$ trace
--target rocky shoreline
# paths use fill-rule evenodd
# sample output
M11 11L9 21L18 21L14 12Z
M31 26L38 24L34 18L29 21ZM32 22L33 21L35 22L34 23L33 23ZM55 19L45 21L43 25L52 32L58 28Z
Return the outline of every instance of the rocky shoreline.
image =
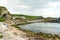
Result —
M16 26L12 26L6 23L3 24L4 26L8 27L8 30L7 29L3 31L5 32L5 38L6 38L6 40L10 39L10 40L60 40L60 36L55 34L53 35L51 33L50 34L47 34L47 33L42 33L41 31L40 33L36 33L29 30L23 30ZM8 30L10 30L8 31ZM7 38L9 38L7 39ZM7 35L8 34L8 35Z
M50 32L49 34L40 32L41 33L36 33L29 30L23 30L17 26L13 26L19 29L18 30L23 32L27 34L25 36L29 38L29 40L60 40L60 36L56 34L52 35Z

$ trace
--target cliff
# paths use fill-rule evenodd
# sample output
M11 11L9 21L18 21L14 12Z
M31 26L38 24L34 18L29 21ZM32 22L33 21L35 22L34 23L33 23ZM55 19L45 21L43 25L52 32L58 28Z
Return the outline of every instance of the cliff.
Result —
M12 18L11 14L9 12L6 7L0 6L0 17L5 18Z

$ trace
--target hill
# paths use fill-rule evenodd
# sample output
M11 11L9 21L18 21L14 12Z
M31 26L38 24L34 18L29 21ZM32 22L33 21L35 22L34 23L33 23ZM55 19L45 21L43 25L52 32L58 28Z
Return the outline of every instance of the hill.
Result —
M6 7L0 6L0 21L2 21L12 18L11 14L9 12Z
M12 16L17 16L21 17L22 16L26 18L26 20L29 20L40 19L44 17L40 16L32 16L28 15L16 14L12 14Z

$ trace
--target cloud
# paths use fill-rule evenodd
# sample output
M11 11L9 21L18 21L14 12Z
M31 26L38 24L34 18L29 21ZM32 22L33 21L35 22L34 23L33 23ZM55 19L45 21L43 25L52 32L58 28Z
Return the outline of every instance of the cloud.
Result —
M4 6L7 5L8 1L7 3L7 0L2 1L4 0L0 0L0 6Z
M32 9L36 9L43 8L47 8L47 7L49 0L22 0L22 1L24 5L27 5L31 6Z
M20 5L17 7L24 9L30 9L30 7L26 5Z
M55 7L60 6L60 2L50 2L48 5L51 7Z
M33 15L46 16L46 17L49 16L55 17L56 15L56 17L59 16L60 16L60 0L0 0L0 6L4 6L7 7L10 12L11 13L24 14L29 15Z
M35 9L35 12L33 12L37 15L43 16L46 17L60 17L58 16L60 12L55 10L57 9L55 8L45 8L43 9Z

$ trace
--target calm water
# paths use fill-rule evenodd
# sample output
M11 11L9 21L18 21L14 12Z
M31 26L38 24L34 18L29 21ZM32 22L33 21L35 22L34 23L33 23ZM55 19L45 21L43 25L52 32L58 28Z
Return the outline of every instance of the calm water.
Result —
M31 24L23 25L19 26L23 29L27 29L35 32L40 32L49 33L56 34L60 35L60 24L58 23L35 23Z

